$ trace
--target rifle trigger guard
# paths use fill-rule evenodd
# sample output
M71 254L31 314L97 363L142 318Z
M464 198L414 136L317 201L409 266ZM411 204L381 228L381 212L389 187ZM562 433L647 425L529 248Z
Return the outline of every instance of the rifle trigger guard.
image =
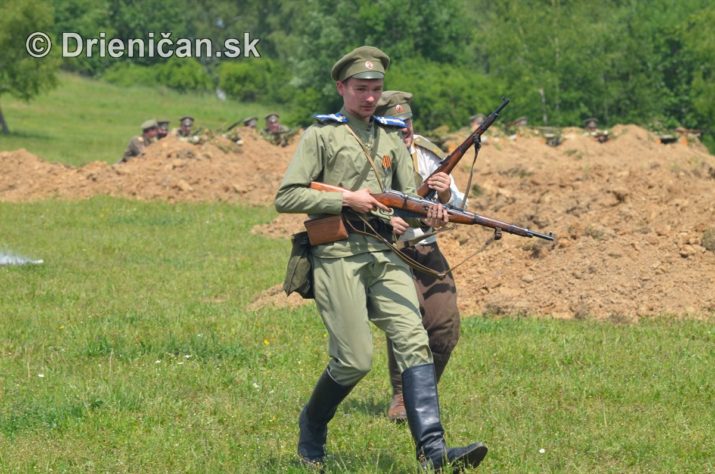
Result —
M495 229L494 230L494 240L500 240L502 237L502 233L501 229L497 228Z
M370 214L374 215L376 217L389 222L392 217L393 217L395 213L394 209L390 208L390 210L389 211L385 211L381 209L377 209L370 211Z

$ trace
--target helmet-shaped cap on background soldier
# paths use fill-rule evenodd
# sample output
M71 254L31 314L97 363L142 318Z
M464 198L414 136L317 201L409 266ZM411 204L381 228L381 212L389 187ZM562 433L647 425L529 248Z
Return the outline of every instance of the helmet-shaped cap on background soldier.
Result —
M167 119L158 119L157 122L158 127L161 128L167 129L169 125L170 121Z
M272 112L268 114L265 116L266 123L267 122L273 123L278 121L279 117L280 117L278 113L274 112Z
M596 118L590 117L591 118L587 118L584 122L584 127L587 128L597 128L598 124L598 120Z
M252 116L244 119L242 123L243 123L244 126L255 126L257 122L258 118L254 116Z
M384 91L378 103L375 113L375 115L396 117L404 120L412 119L412 111L410 105L413 96L410 92L396 91Z
M194 118L190 116L184 116L180 118L180 121L181 125L187 126L191 126L193 124L194 120Z
M142 123L141 128L143 132L147 131L151 129L158 128L158 124L156 120L155 119L151 119L146 121Z
M382 51L376 47L368 46L361 46L348 53L335 63L331 71L331 76L334 81L343 81L349 78L354 77L360 79L383 79L390 63L390 58Z

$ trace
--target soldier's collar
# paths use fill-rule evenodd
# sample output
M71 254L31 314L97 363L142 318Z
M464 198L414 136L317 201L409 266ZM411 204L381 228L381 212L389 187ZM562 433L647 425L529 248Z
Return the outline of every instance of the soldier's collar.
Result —
M345 107L341 107L340 113L346 117L347 121L354 130L358 130L362 132L370 132L373 128L373 123L372 116L368 122L363 121L362 119L352 114L345 109Z

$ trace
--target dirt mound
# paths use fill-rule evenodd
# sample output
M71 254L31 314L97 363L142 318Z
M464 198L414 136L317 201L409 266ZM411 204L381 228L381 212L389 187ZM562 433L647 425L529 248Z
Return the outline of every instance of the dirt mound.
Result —
M453 266L474 253L473 257L454 271L464 315L477 313L547 315L565 318L609 318L620 321L661 314L713 317L715 310L715 252L706 250L703 240L707 230L715 226L715 159L699 144L660 145L656 136L637 126L618 126L611 131L611 140L602 145L579 129L565 129L560 147L549 147L540 136L490 137L479 154L469 209L480 214L541 231L552 231L558 236L555 243L504 234L503 239L493 242L491 229L461 226L443 234L439 243ZM290 234L301 229L304 216L280 215L271 225L256 229L270 236ZM470 151L454 175L461 187L466 184L472 156ZM271 289L272 304L278 304L284 296Z
M512 137L490 135L478 158L469 209L490 217L558 235L555 243L507 235L495 242L489 229L461 226L443 234L439 242L452 265L476 254L454 271L464 315L485 312L497 314L550 315L566 318L609 318L620 321L652 315L715 317L715 254L705 240L715 226L715 159L699 143L662 145L656 136L637 126L619 126L611 130L610 141L601 144L577 128L562 130L563 143L557 148L547 146L543 138L530 132ZM145 156L120 165L93 163L79 169L44 162L25 151L0 154L0 201L23 201L56 197L74 199L98 194L170 201L225 201L269 205L296 145L280 148L267 143L254 134L247 134L241 149L224 139L196 146L168 138L148 149ZM280 215L269 225L255 227L253 232L283 239L302 228L303 215ZM253 305L299 305L303 300L283 296L279 286L267 289ZM466 186L471 151L454 173L459 185Z
M95 162L79 168L44 162L23 150L10 153L0 153L0 199L6 201L22 201L55 198L79 199L101 194L146 200L185 201L226 201L262 205L272 198L293 153L293 149L277 147L266 142L255 133L248 131L243 134L243 144L239 146L225 138L217 137L204 144L193 145L169 136L146 149L144 154L125 163L111 165L103 162Z

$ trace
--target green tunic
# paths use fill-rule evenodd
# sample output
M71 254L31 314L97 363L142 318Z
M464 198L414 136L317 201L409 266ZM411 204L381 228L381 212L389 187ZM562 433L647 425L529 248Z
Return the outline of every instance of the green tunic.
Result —
M395 358L400 371L414 366L432 362L427 335L421 321L417 296L409 267L384 244L375 239L351 233L348 240L312 247L312 255L315 301L329 335L329 373L337 383L348 386L358 382L370 369L372 362L372 336L369 321L381 328L393 343ZM381 192L380 182L384 187L414 194L415 186L410 156L400 137L399 128L387 127L374 122L367 124L343 111L349 123L334 122L314 125L306 130L276 196L275 205L279 212L318 214L339 214L342 209L342 193L316 191L308 187L313 180L354 190L366 188L373 192ZM351 129L371 152L379 180L356 137L351 133Z
M342 187L354 191L365 188L375 193L381 192L380 181L387 188L411 194L416 193L410 155L403 143L398 128L381 126L376 121L368 125L341 109L349 124L337 123L316 124L306 130L285 175L276 197L275 203L277 211L286 213L329 214L339 214L342 209L342 193L317 191L308 188L312 180ZM388 247L375 239L351 233L349 240L313 247L313 255L323 258L330 257L343 257L364 252L385 251ZM355 133L372 152L373 161L379 174L379 181L362 148L347 127L351 127Z

